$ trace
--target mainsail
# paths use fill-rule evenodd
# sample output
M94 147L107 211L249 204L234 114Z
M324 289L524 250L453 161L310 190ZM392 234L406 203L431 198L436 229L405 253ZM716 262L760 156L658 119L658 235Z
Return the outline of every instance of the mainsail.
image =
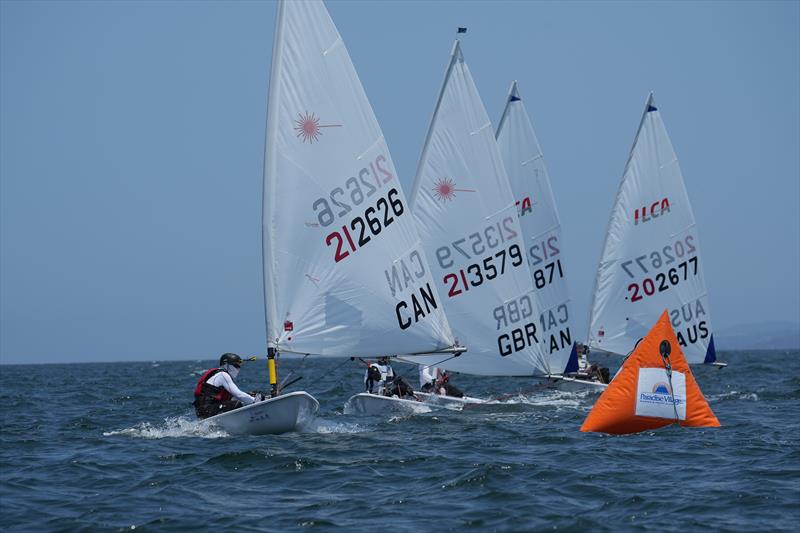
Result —
M542 314L538 317L538 323L542 329L543 347L551 372L577 371L577 359L572 360L576 368L567 368L574 346L572 320L572 307L568 292L559 218L541 148L517 87L515 80L511 86L504 111L497 128L496 136L502 159L515 199L521 227L525 240L525 251L533 276L536 297Z
M709 312L709 304L700 256L700 246L694 217L676 156L652 94L648 98L641 121L620 185L610 219L596 278L588 338L590 346L601 350L624 355L633 350L636 342L646 334L648 327L666 307L683 352L690 363L712 363L716 359Z
M371 356L390 353L434 352L451 348L455 344L407 202L383 136L343 42L322 1L279 2L271 71L265 157L263 212L264 283L268 346L279 351L322 355Z
M414 216L451 325L458 341L467 346L469 351L440 365L446 369L480 375L541 375L549 370L540 348L541 330L539 323L540 312L535 297L514 199L488 117L461 51L459 41L455 41L451 56L418 167L411 201ZM443 357L413 358L423 364L434 364Z

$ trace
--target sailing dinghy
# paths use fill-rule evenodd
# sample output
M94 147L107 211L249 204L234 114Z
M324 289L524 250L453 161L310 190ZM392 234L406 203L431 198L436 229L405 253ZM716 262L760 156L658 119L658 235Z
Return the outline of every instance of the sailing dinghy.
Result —
M414 399L401 398L379 394L365 392L354 395L346 402L344 410L345 414L352 414L369 416L389 414L413 414L431 412L431 405L425 403L422 398L416 398L416 392Z
M413 213L443 301L443 306L457 339L469 347L469 351L459 357L443 360L439 357L404 358L408 361L476 375L507 376L527 376L548 374L547 364L541 349L540 309L535 294L514 198L489 119L462 53L460 42L456 39L449 61L420 159L411 198Z
M407 202L382 133L345 46L324 4L320 1L279 1L268 106L263 207L264 286L267 323L268 358L272 361L282 352L317 357L376 357L389 354L439 353L464 351L456 347ZM271 371L269 378L275 392L275 373Z
M682 351L690 364L704 363L725 366L717 362L710 318L710 309L701 259L699 239L694 217L677 159L657 106L651 93L648 98L625 169L610 218L596 277L591 310L588 344L593 349L623 356L631 352L638 340L645 336L648 325L666 308Z
M221 427L229 434L247 434L254 435L277 434L293 431L300 425L308 422L313 418L319 407L318 401L308 393L301 391L296 391L273 397L204 419L203 423Z
M602 391L607 385L579 373L578 356L573 336L573 309L568 290L559 217L542 151L515 80L511 86L503 113L497 127L496 139L514 196L522 233L525 239L525 254L530 267L541 314L536 319L541 329L542 343L548 378L565 390L586 388Z

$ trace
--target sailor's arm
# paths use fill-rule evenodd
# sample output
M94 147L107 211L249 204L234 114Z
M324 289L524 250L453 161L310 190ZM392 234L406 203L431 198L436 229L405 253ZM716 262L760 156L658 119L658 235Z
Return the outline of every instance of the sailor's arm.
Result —
M226 373L221 372L223 381L222 386L235 398L246 405L256 402L254 398L248 394L240 390L236 385L230 376Z

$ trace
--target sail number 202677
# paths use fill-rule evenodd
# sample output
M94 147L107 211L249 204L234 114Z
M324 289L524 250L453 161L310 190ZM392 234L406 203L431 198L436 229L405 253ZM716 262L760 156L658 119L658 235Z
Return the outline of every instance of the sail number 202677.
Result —
M696 255L697 248L694 243L694 236L690 234L684 238L678 240L673 244L667 245L662 248L621 263L621 267L630 278L634 278L640 272L649 276L639 281L634 281L627 286L627 295L625 299L631 302L636 302L677 285L682 281L688 280L690 276L698 276L698 259ZM662 271L657 271L666 265L675 265Z
M368 206L361 215L355 217L347 224L327 235L325 239L326 246L335 248L334 261L337 263L354 253L371 241L373 237L377 237L384 229L393 223L396 217L400 217L405 212L405 208L397 190L393 188L388 191L386 197L379 198L373 206Z
M689 279L689 276L696 276L698 272L698 259L696 256L690 258L665 272L659 272L655 274L654 278L647 277L642 280L641 284L637 283L631 283L628 287L628 292L631 302L635 302L641 300L647 296L651 296L657 292L662 292L673 286L677 286L682 281Z

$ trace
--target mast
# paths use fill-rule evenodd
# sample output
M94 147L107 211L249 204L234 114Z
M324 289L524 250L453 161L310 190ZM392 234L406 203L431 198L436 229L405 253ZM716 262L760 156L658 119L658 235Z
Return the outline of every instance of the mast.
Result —
M630 149L619 184L612 209L612 213L609 218L601 250L601 257L598 263L598 268L592 292L592 301L590 305L589 319L587 326L587 346L605 353L615 354L616 353L604 349L592 343L592 321L595 310L596 301L599 285L599 279L601 272L600 266L605 255L607 245L614 214L613 210L620 200L622 193L631 159L637 144L641 131L643 125L648 112L653 103L653 92L651 91L648 96L633 143ZM626 356L620 353L615 355Z
M517 84L517 80L513 80L510 87L509 92L503 112L497 126L496 131L496 138L498 137L502 129L508 114L510 107L511 102L519 100L520 98L518 94Z
M268 194L269 190L267 184L269 180L274 180L277 174L276 169L278 112L279 90L280 92L279 74L283 49L284 14L285 6L285 0L278 0L273 43L273 51L268 88L267 113L262 188L262 262L265 320L265 325L268 349L277 347L275 340L271 338L270 323L277 320L276 298L272 291L271 280L274 279L274 255L267 245L267 233L274 230L274 222L271 218L274 196Z
M426 158L433 130L433 126L436 120L445 90L454 65L459 58L463 58L460 47L460 39L455 39L451 53L450 61L446 69L430 121L423 147L418 163L415 176L419 176ZM417 195L421 180L415 179L409 199L409 203L412 210L414 209Z
M274 256L267 246L267 232L274 231L274 224L267 218L272 211L272 195L268 195L267 181L276 178L276 154L277 106L280 84L277 80L280 67L283 47L283 40L284 0L278 0L274 34L273 39L273 53L271 61L270 76L268 84L267 119L266 124L262 187L262 263L265 321L265 329L267 340L267 364L271 398L278 395L275 359L277 352L277 345L270 337L270 323L277 319L277 313L274 296L271 292L271 284L273 268L272 260Z

